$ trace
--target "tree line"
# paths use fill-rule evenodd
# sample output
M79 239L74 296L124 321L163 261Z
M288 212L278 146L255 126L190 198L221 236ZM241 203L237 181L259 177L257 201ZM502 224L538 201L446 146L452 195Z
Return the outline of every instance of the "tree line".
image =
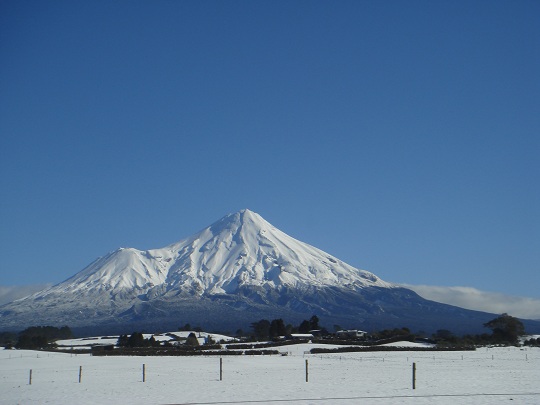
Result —
M491 330L491 334L487 333L472 335L456 336L449 330L441 329L432 335L430 340L442 347L461 346L477 346L497 344L514 345L519 344L519 338L525 334L525 329L523 324L520 320L505 313L482 325ZM41 349L55 347L54 340L74 338L71 330L67 325L60 328L50 326L32 326L19 333L5 332L0 333L0 343L7 348L14 347L20 349ZM284 320L280 318L271 320L264 319L251 323L251 339L260 341L269 340L297 333L304 334L316 330L322 335L330 335L326 329L320 326L318 317L314 314L310 319L302 321L299 325L285 324ZM145 339L142 333L134 332L130 335L121 335L116 343L118 347L155 347L160 345L153 336ZM377 331L370 334L371 340L381 340L399 337L410 340L416 337L407 327ZM187 346L197 346L199 343L194 333L190 333L186 341ZM522 343L531 346L540 346L540 338L530 338ZM191 325L187 324L179 330L190 330ZM336 331L342 329L339 325L333 325ZM236 335L245 335L240 329ZM210 339L207 343L213 343ZM200 327L195 328L202 331Z
M517 345L521 336L525 335L525 329L523 324L520 320L505 313L482 325L491 330L491 334L486 333L473 335L469 334L460 337L456 336L450 331L443 329L436 332L433 337L440 346L465 345L474 345L478 346L489 345Z
M319 324L319 319L315 314L308 320L303 320L297 327L290 324L285 325L284 320L280 318L270 321L266 319L262 319L256 322L251 323L251 327L253 331L252 337L258 340L263 340L274 339L281 336L286 336L297 333L304 334L314 330L322 330Z
M505 313L483 324L484 327L491 330L491 334L487 333L474 335L468 334L460 337L455 335L449 330L442 329L433 334L430 340L442 346L460 346L502 344L511 345L515 345L519 343L519 338L525 334L525 329L523 324L520 320ZM320 334L324 336L329 334L326 328L320 326L318 317L315 315L308 320L304 320L296 327L290 324L286 325L282 319L275 319L271 321L264 319L252 323L251 327L253 331L252 338L259 340L271 340L281 336L288 336L295 333L308 333L314 330L320 331ZM409 340L419 337L425 337L425 334L420 333L416 335L412 333L406 326L401 328L387 329L370 333L370 340L382 340L400 337ZM528 345L540 345L540 339L530 339L525 343ZM336 331L342 328L338 325L333 325Z
M161 343L158 341L156 341L153 335L149 338L144 338L144 335L140 332L134 332L130 335L120 335L116 345L119 347L134 348L154 347L165 346L172 346L172 344L168 341ZM194 347L199 346L199 342L194 332L190 332L186 340L184 345ZM207 340L208 344L216 343L209 337Z
M18 349L41 349L53 347L55 346L54 341L62 339L69 339L74 337L71 330L67 325L60 328L51 326L32 326L17 334L18 333L5 332L0 335L0 341L6 348L10 348L14 347Z

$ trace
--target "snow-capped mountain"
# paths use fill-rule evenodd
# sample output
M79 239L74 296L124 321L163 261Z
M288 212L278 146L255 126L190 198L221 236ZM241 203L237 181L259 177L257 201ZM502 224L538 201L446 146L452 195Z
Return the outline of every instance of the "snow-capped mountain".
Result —
M164 248L145 251L128 248L121 248L96 261L82 271L62 283L35 295L36 298L58 293L67 294L75 293L98 294L105 293L113 298L118 294L136 291L137 295L150 293L153 297L173 291L189 292L198 295L234 294L242 287L252 286L280 291L284 288L308 289L332 286L354 290L368 286L393 287L371 273L353 268L327 253L295 239L272 226L259 215L249 210L243 210L227 216L193 236Z
M76 327L90 327L98 325L112 329L127 325L174 327L187 322L220 328L244 327L257 319L282 317L292 322L317 314L322 320L365 329L382 325L393 327L408 325L430 329L437 320L449 330L452 316L458 316L461 327L468 320L480 324L490 319L489 315L424 300L412 291L384 281L370 272L359 270L316 248L293 238L279 230L252 211L244 210L226 216L198 233L164 248L142 251L131 248L121 248L97 260L67 280L28 297L0 307L0 329L49 324Z

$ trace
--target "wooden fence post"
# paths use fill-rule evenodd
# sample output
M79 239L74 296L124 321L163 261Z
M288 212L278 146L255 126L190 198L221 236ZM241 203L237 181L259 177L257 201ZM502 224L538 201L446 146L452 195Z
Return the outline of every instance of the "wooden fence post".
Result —
M306 384L309 380L309 370L308 359L306 359L305 362L305 370Z
M82 366L80 366L79 371L79 378L78 382L81 383L82 379Z
M413 390L416 389L416 364L417 363L413 362L412 369L412 388Z
M145 380L145 364L143 364L142 369L142 381L144 384Z
M33 384L32 383L32 369L30 369L29 374L29 385Z
M223 377L223 360L221 356L220 358L220 381L222 381Z

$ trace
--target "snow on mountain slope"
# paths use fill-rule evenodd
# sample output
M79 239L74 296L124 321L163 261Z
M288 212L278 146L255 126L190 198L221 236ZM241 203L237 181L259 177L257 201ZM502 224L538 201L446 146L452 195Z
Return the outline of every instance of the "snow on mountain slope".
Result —
M51 294L68 293L108 293L112 295L128 291L135 291L141 294L153 290L158 295L179 290L200 295L233 294L242 286L255 286L279 290L284 287L302 290L310 288L333 286L353 290L367 286L394 287L366 271L358 270L321 250L294 239L276 228L252 211L244 210L226 216L209 227L191 237L161 249L142 251L130 248L121 248L94 262L83 270L67 280L34 296L43 297Z
M233 293L239 286L250 285L279 289L284 286L300 289L307 286L336 286L355 289L366 286L392 287L371 273L355 269L332 256L320 250L293 238L274 227L259 215L249 210L243 210L227 216L192 237L172 245L165 249L150 251L155 258L159 255L174 263L170 268L166 282L172 287L195 287L200 293Z
M130 248L121 248L97 260L78 274L59 285L66 288L66 291L75 291L85 289L109 290L143 288L150 287L161 284L166 280L166 268L154 259L149 253Z

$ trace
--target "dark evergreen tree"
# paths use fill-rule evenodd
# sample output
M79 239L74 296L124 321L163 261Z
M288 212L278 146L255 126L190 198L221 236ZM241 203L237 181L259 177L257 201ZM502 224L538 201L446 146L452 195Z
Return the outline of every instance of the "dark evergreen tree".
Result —
M128 342L129 338L127 334L123 334L125 335L120 335L117 341L117 344L115 344L119 347L126 347L128 346Z
M64 326L60 328L59 333L59 339L68 339L73 338L73 334L71 330L68 326Z
M25 335L31 337L36 336L40 336L45 338L49 342L60 339L68 339L73 337L72 333L69 327L65 326L61 328L50 326L34 326L26 329L19 333L19 336Z
M372 335L375 340L387 339L392 338L401 337L405 337L410 336L410 331L408 328L404 327L400 329L398 328L391 329L387 329L373 333Z
M524 343L525 346L538 347L540 347L540 338L531 338L527 340Z
M271 338L275 338L281 336L285 336L286 334L286 328L283 319L275 319L271 321L271 322L269 330L269 337Z
M15 345L16 349L31 349L35 348L32 341L32 337L28 335L20 335Z
M15 346L18 349L40 349L44 348L48 345L48 341L44 336L40 335L33 336L27 335L21 335Z
M503 342L517 344L519 336L525 335L525 331L523 323L518 319L505 313L500 316L484 324L484 326L492 330L493 331L492 336L494 341L499 342Z
M128 338L128 342L127 343L128 347L144 347L148 345L148 343L144 338L143 334L139 332L133 332L131 336Z
M270 328L271 322L265 319L262 319L261 321L255 322L251 324L251 328L253 329L254 335L258 340L265 340L269 338Z
M51 326L33 326L35 327L30 327L19 333L18 340L14 347L20 348L33 349L46 347L51 345L53 341L60 339L65 339L73 337L70 328L66 326L59 328Z
M188 336L185 344L189 346L199 346L199 343L195 333L191 332Z
M154 335L149 338L145 339L143 334L140 332L133 332L130 336L126 335L120 335L117 342L117 347L130 347L134 348L143 347L153 347L160 346L160 342L155 340Z
M311 329L311 324L308 320L304 320L299 326L298 328L298 332L303 334L308 333Z
M0 335L0 345L7 347L5 348L11 347L16 343L17 339L17 334L12 332L1 332Z
M313 315L310 319L309 321L310 325L310 330L318 330L320 329L319 322L319 318L315 315Z

